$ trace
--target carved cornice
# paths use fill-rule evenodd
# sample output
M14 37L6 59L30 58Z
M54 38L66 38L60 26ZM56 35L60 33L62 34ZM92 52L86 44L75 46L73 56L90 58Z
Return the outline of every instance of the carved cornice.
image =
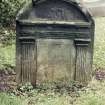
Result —
M74 39L74 40L76 46L81 46L85 47L89 45L91 41L91 39L87 39L77 38L78 39Z

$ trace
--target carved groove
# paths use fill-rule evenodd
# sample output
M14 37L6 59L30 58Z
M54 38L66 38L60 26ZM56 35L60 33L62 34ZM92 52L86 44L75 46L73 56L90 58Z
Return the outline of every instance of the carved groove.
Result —
M29 43L25 42L21 42L21 56L22 54L21 61L21 69L22 83L24 83L30 81L31 81L34 85L36 81L36 57L35 59L36 55L35 44L34 42L27 42Z
M77 55L76 60L76 73L75 77L76 81L78 81L82 83L86 83L90 80L91 76L91 58L89 57L91 57L90 53L88 49L88 47L83 47L79 46L75 49L77 50L76 53L76 57Z

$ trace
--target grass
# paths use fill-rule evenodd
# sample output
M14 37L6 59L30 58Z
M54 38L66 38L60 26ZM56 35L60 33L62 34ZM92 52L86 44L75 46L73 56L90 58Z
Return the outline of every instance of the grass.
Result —
M0 47L0 69L2 69L6 68L10 66L10 67L14 67L15 65L15 45L14 44L12 45Z
M9 95L5 93L0 93L0 105L69 105L67 99L67 97L65 96L60 96L56 94L57 95L51 94L51 93L46 95L42 94L41 93L33 96L34 97L30 97L24 96L25 97L22 96L20 97Z
M105 81L102 82L94 80L88 85L90 86L86 87L85 91L80 91L80 97L78 98L77 99L74 105L105 105L105 100L104 102L105 98L105 93L104 95L105 89Z
M105 68L105 18L104 17L102 18L96 18L95 21L96 26L95 29L95 38L94 53L94 64L96 67L97 68L102 67L100 68Z
M0 105L105 105L105 81L98 81L93 78L93 79L89 84L88 86L81 89L77 91L73 91L72 93L68 94L64 89L62 94L58 92L56 93L52 90L40 91L40 93L38 89L34 89L31 91L27 93L23 92L22 95L18 96L19 95L15 94L0 93ZM95 39L94 56L94 62L95 68L100 68L98 67L105 68L105 32L105 18L96 18L95 20L96 24L95 35ZM14 61L15 55L15 46L13 45L11 46L2 47L0 50L0 58L2 58L0 62L0 67L5 67L6 63L7 64L15 66L15 59Z
M0 105L105 105L105 81L96 81L94 78L88 86L81 89L77 91L73 92L70 94L66 94L65 92L62 94L58 92L56 94L55 92L51 90L42 91L38 92L40 91L38 89L34 89L28 92L26 92L20 93L20 96L15 95L12 93L0 93Z
M11 95L11 96L5 93L0 93L0 105L26 105L26 103L25 98L24 98L20 97L22 98L14 96Z

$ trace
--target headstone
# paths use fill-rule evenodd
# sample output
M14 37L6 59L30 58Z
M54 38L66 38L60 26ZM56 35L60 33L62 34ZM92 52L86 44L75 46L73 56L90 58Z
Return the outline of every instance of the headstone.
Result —
M17 77L17 81L18 83L22 83L31 82L34 86L38 83L60 81L68 82L71 81L78 81L81 83L87 83L91 80L93 52L94 34L94 22L91 16L86 9L81 7L78 3L72 0L33 0L33 2L29 4L20 11L17 17L16 23L17 27L17 44L16 42L17 48L17 61L16 65Z

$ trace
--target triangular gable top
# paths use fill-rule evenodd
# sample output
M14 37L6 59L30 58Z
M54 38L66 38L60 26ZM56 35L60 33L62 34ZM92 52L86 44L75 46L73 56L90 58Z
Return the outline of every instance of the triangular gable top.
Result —
M79 3L74 0L33 0L33 3L29 2L24 8L20 10L18 14L16 19L17 21L20 20L38 20L36 19L44 20L48 20L46 19L51 20L49 19L53 20L57 20L57 19L61 21L63 20L64 21L80 21L89 22L93 22L92 16L91 15L86 8L85 8ZM55 15L56 13L57 15ZM57 13L58 11L58 14Z

